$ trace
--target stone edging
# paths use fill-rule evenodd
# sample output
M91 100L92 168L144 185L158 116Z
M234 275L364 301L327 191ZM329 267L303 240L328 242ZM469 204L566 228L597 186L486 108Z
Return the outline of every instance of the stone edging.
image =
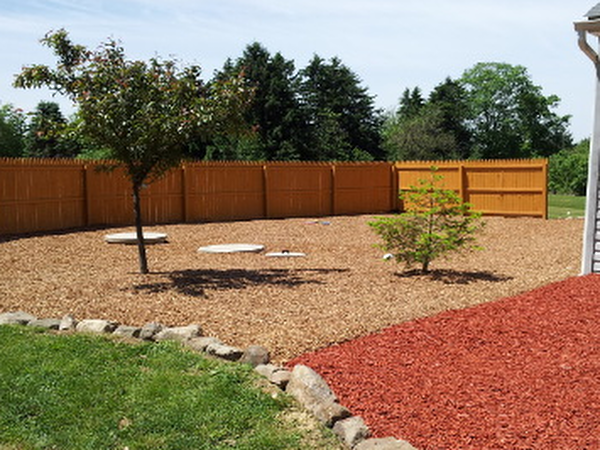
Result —
M140 327L123 325L113 321L97 319L88 319L77 321L72 315L67 315L60 319L40 319L26 312L19 311L0 314L0 324L15 324L40 327L51 330L101 334L111 334L118 337L138 339L157 342L168 340L181 342L182 345L195 351L225 360L249 364L272 384L293 397L325 426L332 429L344 445L353 450L417 450L409 443L392 437L382 438L370 438L370 431L360 416L352 416L350 410L340 404L337 397L322 377L307 365L297 365L290 371L282 367L271 364L269 351L261 346L250 346L244 350L227 345L217 338L203 336L201 326L194 324L178 327L169 327L153 322Z

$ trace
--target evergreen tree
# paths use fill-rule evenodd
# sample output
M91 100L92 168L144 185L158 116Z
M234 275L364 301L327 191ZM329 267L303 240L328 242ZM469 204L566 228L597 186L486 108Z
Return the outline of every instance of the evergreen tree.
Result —
M412 91L408 88L404 90L399 102L399 107L397 111L397 114L400 119L412 119L420 114L425 104L421 89L419 87L415 87Z
M37 106L32 115L26 139L25 155L29 157L54 158L67 158L76 156L81 150L75 141L69 139L68 135L65 134L68 124L66 119L63 115L58 104L54 102L41 101Z
M8 104L0 105L0 157L19 157L23 156L25 144L24 141L26 122L24 114L19 110Z
M428 103L437 107L441 115L441 128L446 132L452 135L456 145L453 157L460 159L468 159L471 146L471 133L468 128L468 113L469 109L468 105L467 92L458 82L446 77L445 81L436 86L429 96Z
M369 95L366 88L362 86L359 78L337 58L333 58L328 62L316 55L300 73L302 82L301 87L302 98L309 115L309 121L316 133L314 145L317 151L313 159L328 159L332 157L343 160L360 159L383 159L384 155L381 145L381 139L379 131L382 121L380 112L375 108L373 97ZM339 147L333 156L331 150L324 148L333 140L338 141ZM323 130L327 130L337 136L325 136Z
M237 153L237 160L244 149L251 150L244 159L273 160L295 160L306 159L307 154L306 132L306 122L298 95L297 80L293 61L288 61L279 52L272 56L267 49L257 42L247 46L241 57L234 62L227 61L217 78L230 73L243 72L247 85L254 90L253 100L246 114L247 121L253 128L257 136L257 140L245 140L241 143L228 141L230 152ZM218 154L219 143L213 143Z

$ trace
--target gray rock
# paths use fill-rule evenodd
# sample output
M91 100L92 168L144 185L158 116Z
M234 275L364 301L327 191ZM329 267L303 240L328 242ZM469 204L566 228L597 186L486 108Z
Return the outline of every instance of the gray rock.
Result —
M223 359L230 361L238 361L243 354L243 350L230 346L224 344L214 343L208 345L205 350L207 354Z
M291 372L281 367L271 364L260 364L255 367L255 371L256 371L263 376L270 382L276 385L284 391L291 377Z
M120 325L114 330L113 335L122 337L127 338L139 338L141 330L141 328L139 327L123 325Z
M282 370L286 370L281 367L270 363L268 364L260 364L254 367L254 370L260 374L261 375L268 379L269 378L276 372Z
M75 328L77 332L92 333L112 333L118 327L118 323L106 320L98 319L88 319L80 321Z
M337 398L323 378L310 367L303 365L296 365L292 371L291 378L286 388L286 392L293 396L304 406L309 410L313 410L316 404L323 403L337 402Z
M386 438L379 438L367 439L359 443L354 448L354 450L418 450L406 441L402 441L392 437L388 437Z
M285 391L298 400L300 404L308 410L324 424L331 426L338 421L351 415L349 411L338 403L338 399L323 378L312 369L303 365L296 365L291 373L291 375Z
M61 321L60 319L56 319L49 318L45 319L39 319L33 320L26 325L31 326L42 328L54 330L58 330L60 325Z
M339 421L348 418L352 416L351 412L345 407L336 402L325 402L317 405L314 410L313 413L317 419L327 427L331 428Z
M368 428L361 417L355 416L336 422L333 427L333 431L348 447L353 448L370 436L370 432Z
M144 325L141 329L140 333L139 338L144 340L153 341L158 333L163 330L164 326L159 323L151 322Z
M249 364L253 367L263 364L268 364L270 361L270 354L268 350L264 347L256 345L252 345L245 349L244 352L239 361L241 363Z
M75 330L77 323L77 322L73 316L69 314L63 316L59 325L59 331L68 331Z
M184 342L184 345L190 348L195 351L200 352L205 352L208 346L212 344L222 344L224 343L217 338L213 337L198 337L190 339Z
M285 390L291 378L291 372L286 370L279 370L274 373L268 380L275 385L277 385L280 389Z
M181 327L170 327L164 328L159 332L155 335L154 339L157 341L172 340L182 342L202 335L202 331L200 326L195 324Z
M0 325L5 324L12 324L25 325L32 321L38 318L26 312L20 311L15 312L9 312L0 314Z

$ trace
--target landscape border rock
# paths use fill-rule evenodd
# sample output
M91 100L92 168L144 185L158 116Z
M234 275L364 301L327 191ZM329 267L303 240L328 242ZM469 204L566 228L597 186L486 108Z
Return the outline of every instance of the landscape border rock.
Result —
M22 325L42 328L64 332L88 333L112 335L116 337L158 342L169 340L178 342L191 350L226 361L247 364L268 381L293 397L326 427L331 428L343 444L354 450L417 450L409 443L392 437L369 439L370 431L361 416L352 416L350 410L340 404L337 397L323 378L310 367L303 365L296 365L291 372L282 367L270 364L269 350L261 346L253 345L244 350L227 345L217 338L202 335L202 328L198 324L176 327L167 327L159 323L151 322L140 328L102 319L86 319L78 321L71 315L66 315L60 319L48 318L41 319L22 311L0 313L0 325Z
M354 416L339 421L333 426L333 430L344 443L351 448L355 447L362 441L366 440L370 435L370 431L360 416Z

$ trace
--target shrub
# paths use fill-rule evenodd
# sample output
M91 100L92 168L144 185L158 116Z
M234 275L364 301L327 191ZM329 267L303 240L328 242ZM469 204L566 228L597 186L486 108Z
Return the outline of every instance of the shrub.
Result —
M410 191L401 195L406 207L406 212L392 217L381 217L368 223L385 242L378 246L393 256L397 262L404 262L407 269L416 264L421 264L421 273L428 273L431 261L450 252L480 249L475 243L475 234L485 225L480 219L482 214L471 211L471 205L462 201L455 191L438 187L442 177L436 173L436 168L432 167L431 178L419 180L418 186L411 186Z
M572 148L562 150L550 157L549 177L549 188L550 192L557 194L583 196L586 195L588 158L590 143L589 139L585 139L576 146Z

